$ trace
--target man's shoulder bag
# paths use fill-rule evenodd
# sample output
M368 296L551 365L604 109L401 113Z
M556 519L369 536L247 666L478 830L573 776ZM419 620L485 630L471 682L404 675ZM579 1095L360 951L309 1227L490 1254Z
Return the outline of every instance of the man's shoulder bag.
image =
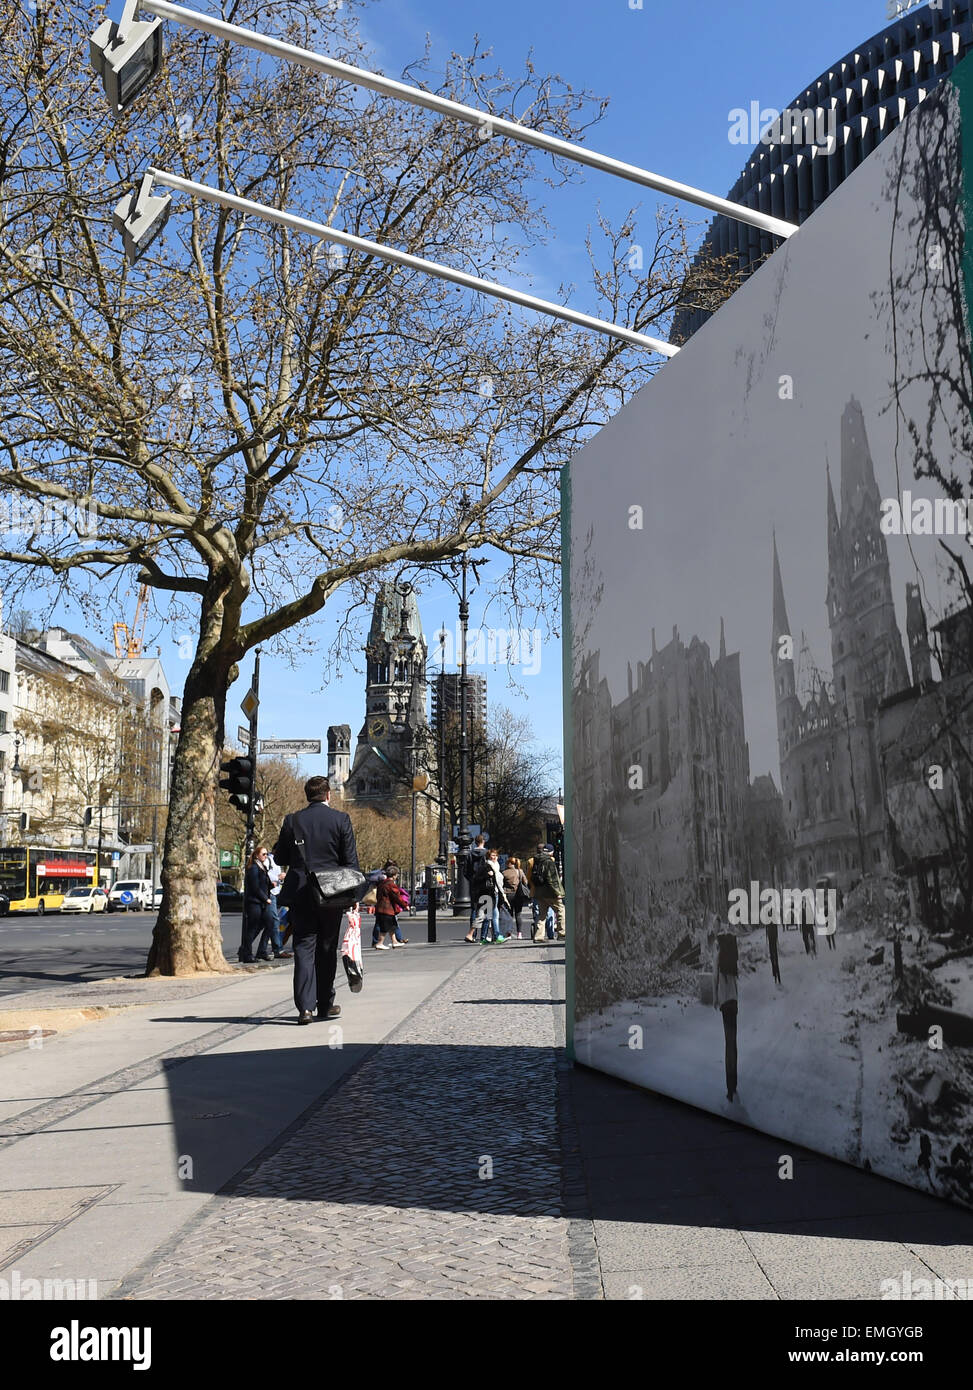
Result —
M304 862L309 890L315 905L323 909L344 910L358 901L366 885L365 876L358 870L348 867L339 867L313 871L308 861L299 814L293 816L294 842Z

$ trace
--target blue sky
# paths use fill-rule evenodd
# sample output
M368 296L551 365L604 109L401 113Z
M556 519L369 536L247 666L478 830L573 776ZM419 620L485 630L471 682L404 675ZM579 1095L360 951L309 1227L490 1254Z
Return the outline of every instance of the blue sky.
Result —
M440 70L451 51L469 52L475 34L510 74L519 71L530 50L538 72L554 72L573 85L610 98L607 116L585 141L595 149L719 194L726 194L745 164L750 148L729 141L729 112L755 102L780 109L833 62L889 24L886 0L828 0L788 7L775 0L748 0L744 6L700 0L692 4L645 0L640 10L633 0L500 0L378 0L364 10L363 30L374 51L374 65L397 77L405 63L420 56L429 33L432 69ZM544 252L531 254L532 292L554 298L559 282L575 283L575 307L597 311L589 285L583 239L600 206L612 217L639 203L646 223L654 217L654 195L606 176L587 172L580 183L554 191L540 189L557 233ZM364 718L363 667L325 673L320 656L310 656L292 669L266 656L262 666L261 735L323 739L331 723L349 723L355 736ZM542 745L561 748L561 642L547 630L541 636L539 671L530 675L477 665L472 668L488 674L490 703L502 703L528 716ZM180 691L187 664L179 649L180 630L149 618L147 651L160 644L173 690ZM419 597L431 657L441 621L454 628L457 604L447 588L440 584ZM252 669L251 656L230 696L227 730L232 737ZM472 595L471 625L481 625L485 595ZM323 649L335 621L325 614L318 627ZM104 634L90 634L110 646L112 618L125 615L106 613ZM485 621L499 628L506 620L494 607ZM308 771L323 770L324 758L305 762ZM699 210L685 209L688 215L704 224Z

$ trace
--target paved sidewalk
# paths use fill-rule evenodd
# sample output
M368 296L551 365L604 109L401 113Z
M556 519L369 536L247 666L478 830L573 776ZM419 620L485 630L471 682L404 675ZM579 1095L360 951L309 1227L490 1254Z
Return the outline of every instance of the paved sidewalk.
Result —
M95 1280L102 1297L206 1207L216 1193L361 1060L468 959L469 947L446 945L371 956L366 966L366 992L351 997L342 975L336 983L344 1012L339 1022L297 1027L290 966L191 981L135 981L59 989L48 1002L60 1006L107 998L153 997L154 1002L46 1041L39 1050L21 1046L0 1058L0 1272L16 1267L23 1277Z
M120 1296L151 1298L519 1298L566 1299L576 1296L569 1221L563 1214L557 1113L556 1011L564 999L551 993L550 949L516 944L470 951L468 962L333 1093L223 1194L191 1228L123 1285Z
M956 1279L973 1280L973 1213L584 1069L571 1069L563 1060L563 945L486 947L416 943L405 952L368 954L365 991L352 997L340 980L341 1021L295 1027L289 967L230 979L158 982L153 1002L0 1061L0 1275L97 1279L99 1296L135 1299L429 1298L438 1299L878 1299L883 1279ZM121 1003L152 993L151 981L97 987ZM780 1178L783 1155L793 1158L793 1179Z

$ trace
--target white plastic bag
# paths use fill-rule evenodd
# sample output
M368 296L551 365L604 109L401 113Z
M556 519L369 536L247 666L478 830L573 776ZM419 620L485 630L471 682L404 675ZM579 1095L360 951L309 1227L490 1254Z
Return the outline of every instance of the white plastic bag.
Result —
M361 943L360 910L356 905L344 914L343 921L345 927L341 947L342 962L345 970L351 992L357 993L362 989L364 976Z

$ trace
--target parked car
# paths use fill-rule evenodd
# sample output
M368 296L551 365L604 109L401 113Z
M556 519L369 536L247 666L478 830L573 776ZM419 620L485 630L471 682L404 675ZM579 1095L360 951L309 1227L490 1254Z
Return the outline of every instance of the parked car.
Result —
M10 900L9 896L3 893L0 893L0 916L6 916L9 912Z
M111 886L108 896L108 910L146 910L151 904L153 897L153 890L151 882L147 880L120 880Z
M163 895L163 889L161 885L155 888L153 896L153 907L157 909L161 906Z
M243 906L243 892L219 880L217 884L217 894L220 911L225 912L229 911L242 912Z
M108 906L108 895L102 887L81 886L70 890L65 895L60 909L61 913L78 912L85 912L90 913L106 911Z

